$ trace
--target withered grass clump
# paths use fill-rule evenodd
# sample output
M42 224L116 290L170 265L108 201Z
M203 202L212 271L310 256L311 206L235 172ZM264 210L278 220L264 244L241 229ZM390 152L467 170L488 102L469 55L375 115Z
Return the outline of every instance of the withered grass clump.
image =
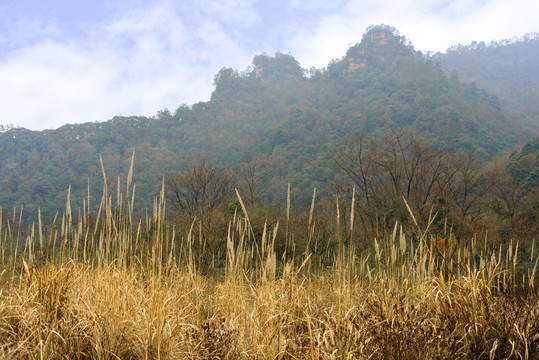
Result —
M279 224L264 227L261 238L255 237L244 204L238 195L243 213L236 213L230 223L226 244L226 266L219 278L202 274L194 245L205 241L197 237L196 224L187 229L175 229L165 222L164 193L155 203L153 214L144 222L133 222L133 197L129 174L125 196L118 190L114 208L106 187L96 221L90 222L89 206L73 222L69 200L65 214L46 231L40 225L21 238L16 230L16 217L4 223L0 214L1 269L0 282L0 359L11 359L539 359L539 297L535 284L537 257L533 248L529 254L530 269L519 269L518 244L494 250L474 241L461 245L438 247L426 230L419 229L413 238L407 238L397 224L388 238L373 240L372 252L356 255L353 248L343 245L337 234L338 250L326 253L332 264L329 268L316 263L308 251L293 258L287 255L278 258L274 250ZM306 237L309 242L314 226L310 215ZM293 241L292 230L286 226L286 241Z

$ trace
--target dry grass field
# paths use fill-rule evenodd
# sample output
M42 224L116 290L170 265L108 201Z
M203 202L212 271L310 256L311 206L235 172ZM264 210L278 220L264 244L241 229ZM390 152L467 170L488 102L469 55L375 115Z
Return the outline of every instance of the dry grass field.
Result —
M125 197L119 190L114 205L106 187L97 217L90 221L89 206L85 205L75 218L68 200L65 213L48 226L42 225L40 217L28 231L21 231L16 214L0 217L0 358L5 359L539 359L539 298L535 280L538 258L534 248L526 254L527 267L520 266L523 256L516 242L495 249L487 245L488 238L459 243L452 237L441 243L430 237L426 228L407 235L397 223L392 234L373 240L372 250L359 253L340 242L337 250L327 253L330 265L315 260L309 251L291 256L275 254L275 240L278 232L293 232L286 225L265 226L261 236L255 236L244 203L229 224L225 259L220 276L212 276L202 269L195 247L206 241L198 236L195 223L188 229L176 229L166 222L164 194L155 201L153 213L141 222L132 221L133 205L129 175Z

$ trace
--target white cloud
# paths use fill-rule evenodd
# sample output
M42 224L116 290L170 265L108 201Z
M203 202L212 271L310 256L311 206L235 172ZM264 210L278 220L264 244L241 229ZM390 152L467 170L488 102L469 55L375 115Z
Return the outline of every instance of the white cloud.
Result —
M205 0L203 1L198 1L195 5L189 6L189 11L199 12L203 13L205 18L219 19L220 22L231 24L240 27L247 27L253 23L258 19L259 15L256 10L256 6L257 0Z
M167 4L130 13L114 22L95 29L84 43L46 41L36 45L27 46L0 63L0 96L3 100L3 109L0 123L12 123L33 129L55 128L67 122L74 123L106 120L117 114L150 116L166 107L172 110L182 103L192 103L207 99L212 89L212 78L222 66L246 67L252 55L242 50L218 23L209 19L193 28L186 27L182 18Z
M365 30L369 25L384 24L394 26L413 43L415 48L424 51L443 51L453 45L468 44L472 41L485 41L500 40L539 30L537 23L537 14L539 14L539 2L532 0L517 0L509 2L502 0L410 0L406 1L384 0L373 1L351 0L340 11L321 17L314 29L299 33L289 41L291 52L298 57L304 67L323 66L333 59L343 56L349 45L360 41Z
M15 47L21 43L36 43L36 39L51 38L59 35L59 30L53 23L45 23L44 21L37 19L0 19L4 21L3 28L0 28L0 45L5 48ZM6 54L1 54L0 58L4 57Z
M404 1L386 0L371 1L357 0L330 2L318 0L312 2L279 0L271 3L260 0L206 0L196 1L148 0L145 6L110 15L105 23L97 24L82 38L66 38L57 23L47 23L43 19L17 20L18 27L0 34L0 46L9 45L0 59L0 95L3 104L0 124L11 123L34 129L53 128L69 122L104 121L118 114L131 115L152 115L165 107L172 110L183 103L190 104L208 99L212 88L213 77L223 66L243 70L249 65L253 56L261 52L290 51L304 67L324 67L333 59L343 56L349 46L359 42L367 26L382 23L394 26L413 43L416 49L438 51L459 43L468 44L473 40L489 42L536 31L539 2L532 0L408 0ZM13 49L14 44L25 44Z

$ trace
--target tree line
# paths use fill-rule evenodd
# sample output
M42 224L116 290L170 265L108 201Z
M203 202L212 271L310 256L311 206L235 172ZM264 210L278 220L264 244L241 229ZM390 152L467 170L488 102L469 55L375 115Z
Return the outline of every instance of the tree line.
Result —
M275 171L265 159L256 157L245 158L238 169L224 168L207 157L190 157L178 171L168 175L165 180L168 203L171 209L170 220L187 228L194 224L215 250L224 250L227 228L231 218L247 210L255 228L261 229L266 222L289 222L299 229L314 224L313 239L321 243L335 242L338 237L346 244L357 246L370 246L375 238L379 239L392 231L396 222L411 234L419 228L427 229L432 237L458 241L488 237L494 245L516 239L530 246L539 229L539 188L537 182L538 137L529 143L520 151L507 158L496 158L486 163L474 149L454 150L431 145L414 130L400 128L373 136L361 132L350 135L342 145L334 149L332 159L335 175L330 183L316 192L310 204L298 204L290 220L285 215L286 203L277 205L265 201L263 196L272 182L272 175ZM306 246L305 239L299 239L299 247ZM238 203L243 200L245 208ZM280 251L286 250L283 243Z

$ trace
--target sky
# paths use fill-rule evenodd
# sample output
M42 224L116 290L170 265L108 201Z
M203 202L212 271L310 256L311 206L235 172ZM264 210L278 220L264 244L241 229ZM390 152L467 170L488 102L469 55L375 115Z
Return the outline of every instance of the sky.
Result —
M293 55L304 68L323 68L332 60L343 57L349 47L360 42L367 26L383 24L393 26L412 43L416 50L438 52L459 44L465 45L475 41L492 42L539 32L539 0L309 0L197 0L1 0L0 8L0 125L10 124L34 130L53 129L68 123L106 121L115 116L155 116L158 111L209 100L213 87L213 78L222 67L229 67L242 71L249 67L254 56L263 53L270 55L280 52Z

